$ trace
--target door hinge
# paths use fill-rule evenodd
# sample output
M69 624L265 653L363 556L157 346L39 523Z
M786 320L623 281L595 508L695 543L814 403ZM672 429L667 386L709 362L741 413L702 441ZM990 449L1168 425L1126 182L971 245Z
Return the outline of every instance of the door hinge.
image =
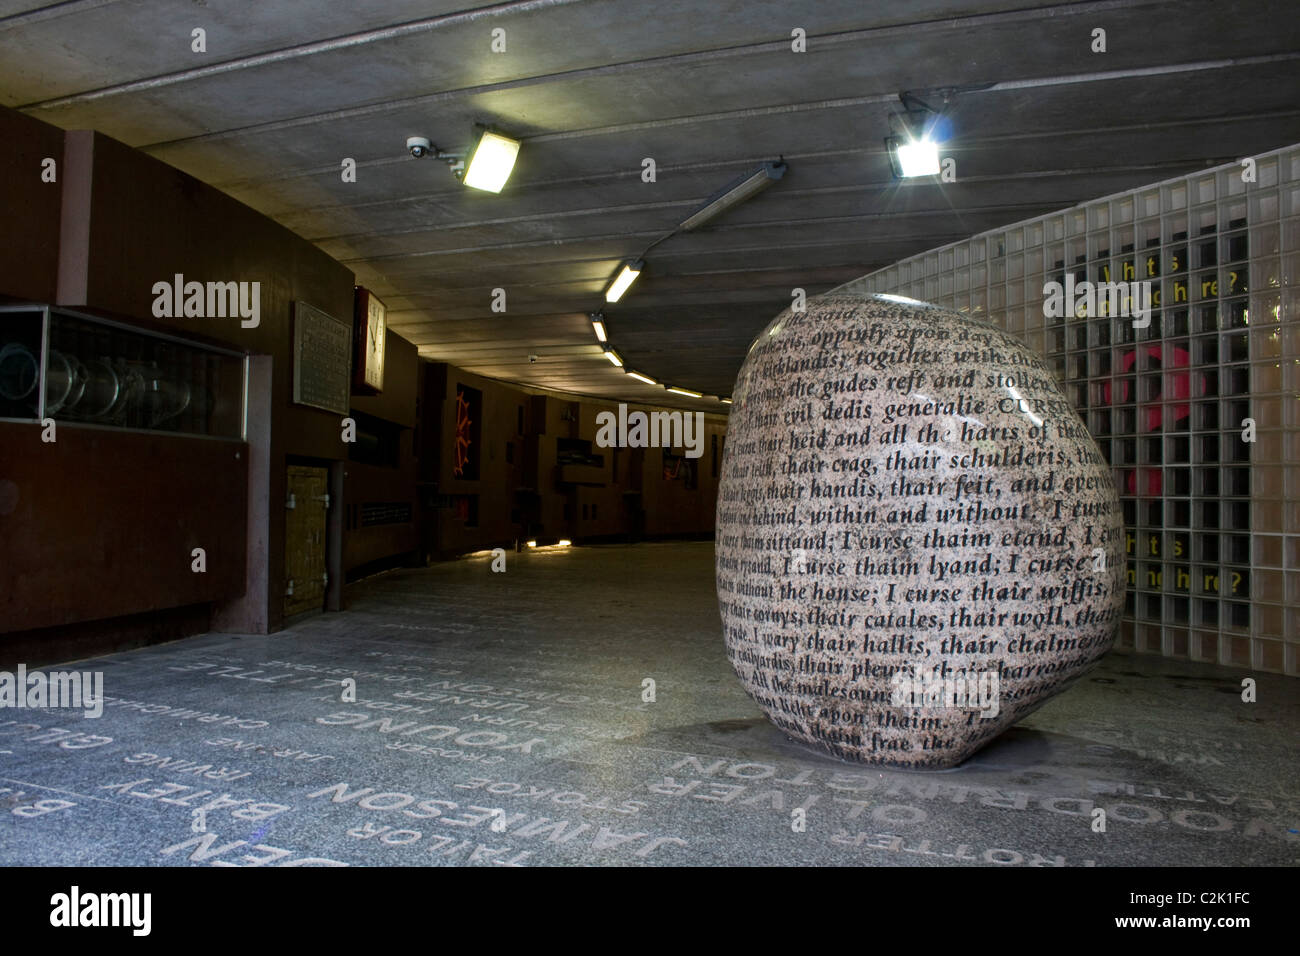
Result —
M285 504L286 509L292 510L296 508L296 496L292 493L290 493Z
M286 590L286 596L293 596L294 592L294 581L291 577L288 582Z

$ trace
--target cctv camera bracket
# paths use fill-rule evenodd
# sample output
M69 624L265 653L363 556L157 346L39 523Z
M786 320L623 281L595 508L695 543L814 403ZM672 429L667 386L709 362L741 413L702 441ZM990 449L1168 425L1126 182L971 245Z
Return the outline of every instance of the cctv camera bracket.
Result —
M431 142L424 156L430 157L445 162L452 170L458 176L462 173L465 165L465 158L461 155L447 152Z
M435 159L445 162L454 176L458 179L462 178L464 174L466 163L465 158L461 155L445 152L435 146L433 149L433 155Z
M446 152L431 142L426 155L446 163L454 176L458 179L462 179L465 173L469 156L468 154ZM477 138L486 132L500 132L492 126L481 122L477 122L472 125ZM503 132L498 135L505 135Z

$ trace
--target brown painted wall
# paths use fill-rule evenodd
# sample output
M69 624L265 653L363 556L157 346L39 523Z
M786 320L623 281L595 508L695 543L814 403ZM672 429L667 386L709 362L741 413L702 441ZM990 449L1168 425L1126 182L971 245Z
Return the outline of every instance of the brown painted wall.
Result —
M353 395L351 404L355 410L411 428L415 428L417 421L417 410L419 359L417 347L392 331L385 334L385 370L383 391L376 395Z
M384 391L376 396L353 396L352 409L402 426L399 441L400 454L398 467L378 466L349 460L345 466L344 495L347 519L344 541L344 571L348 572L398 556L414 556L418 545L417 524L415 427L417 423L417 400L420 362L417 347L391 332L386 334ZM411 521L362 527L359 516L363 506L370 503L404 504L410 508Z
M86 196L71 179L65 183L63 270L59 277L59 304L73 306L273 358L266 397L250 395L250 403L270 412L272 426L265 438L269 479L255 480L248 493L255 515L266 522L266 549L253 548L253 592L244 596L245 607L220 615L225 627L271 631L281 624L284 571L285 469L288 455L325 460L343 457L339 416L292 404L292 304L303 300L338 318L352 316L353 280L351 272L309 243L240 202L170 166L103 135L86 130L67 133L69 160L89 167L91 186ZM244 329L239 318L155 317L153 285L179 273L187 280L260 282L260 325ZM85 247L78 253L67 248L78 236L83 231Z
M241 593L244 576L244 522L247 482L247 447L241 443L60 426L54 442L42 442L40 425L0 422L0 447L6 449L0 475L0 550L5 566L0 578L1 631L19 631L218 600ZM192 569L194 548L204 549L207 571L199 573Z
M18 470L19 502L40 502L18 522L0 517L1 558L5 567L31 567L33 580L0 595L0 631L37 627L39 621L102 618L197 602L213 602L215 628L256 632L274 630L283 621L285 468L290 460L341 464L347 457L339 415L292 404L292 303L303 300L342 320L352 321L353 274L308 242L227 195L137 150L92 131L62 132L0 109L0 133L7 142L0 160L0 200L18 217L0 256L0 297L53 303L245 352L251 356L248 439L238 473L243 486L231 491L229 470L208 459L215 448L237 447L214 442L81 428L71 422L59 427L60 454L83 453L80 463L58 462L68 478L59 477L49 454L29 459L51 491L34 499L26 486L37 474ZM405 454L397 470L358 466L340 478L340 490L365 500L414 502L415 465L412 451L418 360L414 346L389 334L385 392L353 399L356 410L395 421L405 428ZM260 324L244 329L239 318L158 317L153 314L155 282L170 282L177 272L188 281L260 282ZM342 567L414 549L414 522L349 533L336 553ZM179 541L210 537L222 528L221 546L210 550L203 587L161 565ZM79 494L74 476L99 476L76 522L62 520L56 503ZM160 562L157 572L86 546L88 528L102 541L121 542L139 559ZM61 159L58 184L39 191L39 156L50 152ZM35 611L36 604L66 595L57 613ZM207 485L190 462L213 469ZM23 442L39 429L17 426Z
M62 184L65 180L63 164L64 134L60 129L0 106L0 152L3 173L0 177L0 208L3 212L3 230L0 236L0 297L43 303L53 300L57 280ZM42 162L46 157L56 159L56 183L42 182Z

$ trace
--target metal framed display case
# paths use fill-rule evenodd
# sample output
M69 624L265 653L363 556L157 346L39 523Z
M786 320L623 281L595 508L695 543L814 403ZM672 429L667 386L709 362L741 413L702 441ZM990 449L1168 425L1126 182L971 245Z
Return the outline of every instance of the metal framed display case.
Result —
M46 419L92 427L243 441L246 430L247 359L246 355L48 305L0 307L0 420L41 422Z

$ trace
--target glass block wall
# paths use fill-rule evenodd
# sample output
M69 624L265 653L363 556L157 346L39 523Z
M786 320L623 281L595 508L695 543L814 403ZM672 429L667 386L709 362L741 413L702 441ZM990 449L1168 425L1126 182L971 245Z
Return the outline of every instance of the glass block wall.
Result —
M1129 588L1119 646L1146 653L1300 676L1300 149L1299 145L1254 157L1254 182L1246 165L1230 164L1103 198L926 252L848 283L838 290L903 294L989 320L1024 339L1044 356L1113 467L1127 526ZM1132 318L1108 314L1104 302L1089 316L1085 304L1057 319L1045 315L1045 282L1064 282L1068 273L1077 282L1150 281L1152 296L1150 326L1135 329ZM1253 443L1244 423L1254 421Z

